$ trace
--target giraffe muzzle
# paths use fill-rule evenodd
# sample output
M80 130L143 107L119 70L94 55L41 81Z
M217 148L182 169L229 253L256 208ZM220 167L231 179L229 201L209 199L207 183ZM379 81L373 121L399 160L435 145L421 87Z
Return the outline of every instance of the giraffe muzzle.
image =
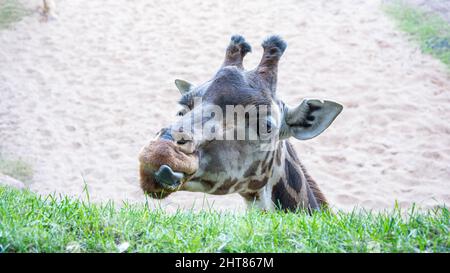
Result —
M157 139L152 141L143 147L139 155L140 169L139 167L140 177L140 186L144 192L153 198L160 199L165 198L172 193L178 191L189 178L198 170L199 162L198 156L194 154L187 154L182 151L174 141Z
M179 188L182 183L182 179L184 178L184 174L180 172L176 172L171 169L168 165L161 165L159 169L154 174L155 179L158 184L163 188L170 191L175 191Z

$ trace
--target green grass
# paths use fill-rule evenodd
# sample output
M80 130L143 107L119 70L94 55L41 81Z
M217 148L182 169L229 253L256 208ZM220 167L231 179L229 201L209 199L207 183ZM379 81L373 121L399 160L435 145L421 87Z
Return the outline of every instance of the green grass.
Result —
M0 173L10 176L21 181L27 184L32 177L33 175L33 170L31 166L27 163L21 160L13 160L7 159L3 157L0 154Z
M18 0L0 0L0 29L5 28L9 26L13 23L21 20L22 18L23 17L29 13Z
M111 203L97 205L64 197L57 198L53 196L41 197L27 191L21 191L0 187L0 252L166 252L450 252L449 225L449 210L443 207L424 212L411 211L406 215L397 210L387 213L373 213L360 211L351 213L342 213L318 212L310 216L300 213L263 213L256 210L241 214L221 213L215 211L166 213L161 210L150 210L146 205L134 205L124 204L121 208L117 208Z
M422 51L432 55L440 60L450 68L450 24L440 17L439 15L431 13L427 13L416 8L407 5L405 4L398 3L394 4L389 4L384 7L385 12L395 20L401 30L410 34L419 44Z

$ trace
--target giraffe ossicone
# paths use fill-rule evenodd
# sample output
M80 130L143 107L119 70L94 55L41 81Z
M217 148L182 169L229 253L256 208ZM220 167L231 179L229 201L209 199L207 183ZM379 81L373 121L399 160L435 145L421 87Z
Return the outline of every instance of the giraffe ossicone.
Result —
M234 35L226 49L224 62L211 79L200 85L196 86L186 81L177 79L175 83L181 94L179 104L182 109L176 113L179 117L177 121L161 129L155 138L142 148L139 156L140 166L140 182L142 190L153 198L164 198L176 191L188 191L222 195L238 192L250 205L266 210L280 209L287 210L307 209L312 210L327 205L327 201L314 180L310 177L301 163L288 139L292 137L301 140L310 139L322 133L334 120L342 110L342 105L329 100L305 99L296 107L290 107L277 97L276 90L278 63L288 45L278 36L271 36L262 42L264 52L259 64L254 70L244 70L243 59L252 49L242 36Z

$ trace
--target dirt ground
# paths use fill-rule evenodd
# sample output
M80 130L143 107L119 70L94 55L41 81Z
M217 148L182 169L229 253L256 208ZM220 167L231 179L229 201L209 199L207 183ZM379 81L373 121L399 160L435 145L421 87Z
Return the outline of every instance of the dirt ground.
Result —
M56 0L58 19L41 23L36 12L8 29L0 30L0 152L6 157L19 157L31 164L35 170L30 189L41 194L58 193L82 197L85 181L93 201L144 202L144 197L138 182L138 152L158 130L176 118L178 93L172 81L177 77L198 84L208 80L220 66L230 35L240 33L253 45L253 51L245 60L245 67L252 68L259 62L262 52L259 44L269 34L279 34L287 41L288 47L279 67L278 95L291 105L297 104L306 96L338 101L344 105L344 111L325 133L310 141L293 141L300 158L335 208L349 210L356 206L379 210L393 207L396 199L403 208L415 203L425 208L450 202L450 73L439 61L421 53L416 44L395 28L395 24L380 10L381 1L274 1L270 0L258 1L145 1ZM221 210L243 210L245 204L238 195L212 196L197 193L179 192L158 204L168 209L212 206ZM26 4L33 10L40 1Z

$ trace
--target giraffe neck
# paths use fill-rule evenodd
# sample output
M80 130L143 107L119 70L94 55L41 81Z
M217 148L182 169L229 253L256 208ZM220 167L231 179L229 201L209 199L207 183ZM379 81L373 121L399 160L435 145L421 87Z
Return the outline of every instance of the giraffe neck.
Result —
M328 205L327 202L314 180L310 177L303 166L300 162L291 144L286 140L279 142L277 149L271 153L270 165L267 170L268 180L266 185L256 193L250 194L241 194L249 203L252 201L261 208L266 210L275 209L280 209L288 211L294 211L298 209L305 209L309 211L315 210Z

